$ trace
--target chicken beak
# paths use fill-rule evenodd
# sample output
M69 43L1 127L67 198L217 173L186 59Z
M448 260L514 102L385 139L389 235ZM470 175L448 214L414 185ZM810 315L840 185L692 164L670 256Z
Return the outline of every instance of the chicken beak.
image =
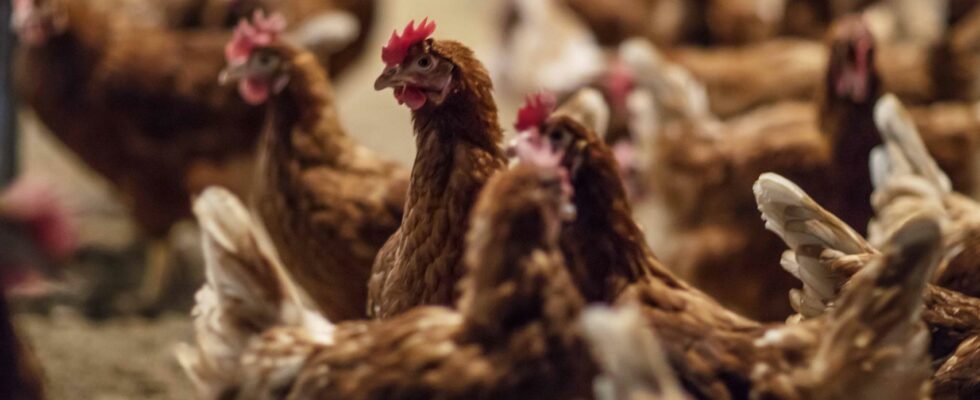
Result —
M393 88L402 86L408 82L400 67L396 65L391 66L387 66L381 74L376 80L374 84L374 89L377 91L383 90L387 88Z
M247 76L247 62L234 65L230 65L221 71L218 77L218 81L220 85L226 85L237 82L243 79Z

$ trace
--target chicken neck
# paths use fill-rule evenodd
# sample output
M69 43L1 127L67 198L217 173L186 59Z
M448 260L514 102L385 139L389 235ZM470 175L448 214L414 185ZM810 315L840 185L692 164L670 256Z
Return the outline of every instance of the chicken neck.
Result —
M687 287L679 281L659 262L645 242L645 237L633 219L632 212L624 187L611 154L606 149L602 151L591 151L573 179L575 190L574 200L578 215L575 222L565 226L562 236L562 247L574 280L588 302L606 302L614 300L628 284L648 275L657 277L675 287Z
M312 208L319 205L315 196L315 185L309 178L309 169L334 169L346 171L354 170L358 152L356 144L349 138L337 119L332 89L326 75L312 54L300 51L292 60L288 85L283 92L271 99L267 109L266 124L260 139L257 172L252 198L253 207L257 210L277 247L285 264L298 271L319 271L329 276L350 278L345 280L320 281L316 284L336 290L317 290L317 299L333 321L362 316L367 287L360 290L354 282L366 282L370 272L368 268L336 262L335 250L324 244L322 222L310 217Z
M865 234L868 222L873 215L870 199L873 188L870 176L869 161L870 151L881 142L874 118L874 106L879 96L876 83L871 95L864 101L857 102L829 95L821 102L819 119L821 130L832 146L832 156L829 179L830 189L826 191L833 199L817 199L828 203L828 209L861 234Z
M453 289L462 273L461 261L470 211L480 191L491 176L505 166L506 160L500 147L501 131L497 118L497 111L486 72L477 62L460 68L458 87L440 106L428 106L412 113L417 149L417 153L411 173L406 208L396 246L401 258L400 264L392 273L397 281L416 282L439 282L421 291L410 291L416 298L402 304L451 304L454 299Z
M314 55L308 52L298 52L290 61L291 68L288 83L282 94L274 97L268 110L267 120L270 124L265 129L262 141L262 151L297 163L301 168L316 165L337 166L350 157L341 157L354 145L339 122L336 111L333 89L325 73L318 63Z
M535 196L511 191L501 191L482 196L479 207L491 210L475 210L472 230L468 233L465 260L468 272L460 286L463 293L458 306L466 321L466 337L489 346L506 342L511 333L531 325L543 326L546 336L567 337L572 333L569 327L573 325L584 307L584 301L568 275L557 237L560 225L557 208L547 211L535 203ZM500 172L500 178L508 179L523 170ZM485 192L495 188L488 187Z
M596 373L576 325L585 303L569 276L558 244L560 204L554 193L542 193L545 188L539 178L544 170L522 166L500 173L487 185L474 211L472 228L468 234L465 261L468 272L460 285L462 296L459 302L459 309L464 319L460 342L476 344L495 361L503 363L497 367L509 371L522 370L521 378L538 384L558 377L572 394L590 393L589 384ZM530 352L522 351L529 347L541 350Z

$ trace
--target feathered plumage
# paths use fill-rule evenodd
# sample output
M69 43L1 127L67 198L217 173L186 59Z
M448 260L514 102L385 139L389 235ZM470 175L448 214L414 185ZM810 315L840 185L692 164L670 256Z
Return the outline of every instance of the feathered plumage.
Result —
M215 188L205 192L194 207L204 227L208 282L201 291L195 311L196 346L179 349L179 356L205 398L287 398L358 399L561 399L587 397L594 370L576 324L584 303L568 276L557 241L568 200L558 169L523 164L493 177L474 209L472 228L467 236L466 274L457 311L446 307L418 307L383 321L351 321L334 326L302 306L259 231L249 219L247 212L232 196Z

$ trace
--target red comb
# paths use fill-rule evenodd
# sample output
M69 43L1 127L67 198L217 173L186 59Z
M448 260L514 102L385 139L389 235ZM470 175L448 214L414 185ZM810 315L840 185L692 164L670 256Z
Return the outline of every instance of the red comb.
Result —
M436 25L434 21L430 21L426 18L421 21L417 28L414 24L414 20L410 21L399 37L397 30L393 32L386 46L382 47L382 60L388 65L397 64L402 62L407 54L409 47L426 39L434 32Z
M285 28L286 22L283 16L277 12L267 16L260 10L256 10L250 22L244 18L236 27L232 38L225 48L226 61L230 64L240 64L246 61L254 48L271 44Z
M554 95L548 92L544 92L527 96L525 100L525 105L519 109L515 125L515 129L520 132L537 126L544 122L555 108L557 101Z

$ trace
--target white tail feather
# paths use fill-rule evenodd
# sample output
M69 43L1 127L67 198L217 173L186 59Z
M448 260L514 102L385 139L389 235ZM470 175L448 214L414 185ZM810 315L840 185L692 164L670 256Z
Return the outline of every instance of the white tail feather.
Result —
M287 39L304 47L320 51L337 52L356 40L361 31L360 24L356 17L347 12L331 11L322 13L306 20L305 22L288 32Z
M294 285L279 263L273 247L261 227L256 224L243 204L227 190L212 187L205 190L194 202L194 211L201 226L206 272L206 282L196 295L196 305L193 311L196 345L181 344L177 349L177 357L203 398L218 398L227 390L241 383L240 358L250 340L272 327L291 326L305 329L310 336L326 344L332 342L333 326L320 315L302 304L303 295Z
M888 175L907 174L917 175L927 180L944 192L949 192L953 189L951 182L947 175L940 169L926 148L910 115L897 98L891 94L886 94L876 104L874 118L880 134L885 144L886 153L888 158Z
M804 285L802 291L794 291L790 297L795 310L807 317L816 316L837 297L844 278L830 269L828 262L852 254L874 253L874 249L857 233L832 214L823 209L799 187L784 177L771 173L762 174L752 187L766 228L780 236L791 250L782 254L781 265L789 272L801 280Z
M615 310L599 306L587 309L583 314L580 321L583 331L602 370L602 374L595 381L596 398L603 400L626 400L642 398L654 398L668 400L676 400L687 399L658 342L643 319L638 307L634 306L623 307Z
M554 114L559 114L568 116L587 127L591 129L600 137L605 137L608 129L610 114L609 107L602 95L598 90L590 88L584 88L577 91L568 99L558 107Z
M873 243L880 243L884 240L914 212L927 208L940 212L944 209L943 198L951 192L951 183L949 178L938 166L927 150L909 114L894 95L888 94L881 98L875 108L875 121L884 144L877 147L871 153L870 166L875 190L872 196L872 204L876 212L876 216L869 225L869 237Z
M690 118L715 119L711 112L706 89L690 72L678 65L667 62L653 44L644 39L631 39L620 45L618 52L619 57L634 71L639 84L651 90L657 101L666 112Z
M822 398L849 397L867 399L914 399L927 398L931 371L928 349L929 335L919 316L924 308L923 291L941 257L942 243L939 222L934 216L920 214L910 219L891 236L883 247L883 253L853 277L844 290L834 309L830 312L816 353L802 381L810 381L817 392L828 394ZM826 393L821 390L828 387L833 388Z

